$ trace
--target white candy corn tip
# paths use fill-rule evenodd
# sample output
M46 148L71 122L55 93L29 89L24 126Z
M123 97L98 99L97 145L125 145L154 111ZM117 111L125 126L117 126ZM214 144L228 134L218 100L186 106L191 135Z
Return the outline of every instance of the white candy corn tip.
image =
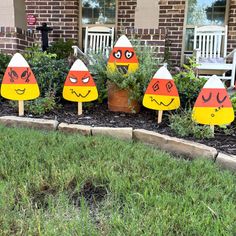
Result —
M153 78L154 79L160 79L173 80L173 79L170 73L166 67L167 66L162 66L155 74Z
M203 88L214 88L225 89L225 88L221 80L215 75L214 75L212 76L211 76L205 84Z
M118 40L115 45L114 47L133 47L131 43L128 38L124 35L122 35Z
M75 71L88 71L88 69L84 63L79 59L77 59L72 66L70 70Z
M19 53L15 53L12 58L8 66L9 67L29 67L29 65L23 56Z

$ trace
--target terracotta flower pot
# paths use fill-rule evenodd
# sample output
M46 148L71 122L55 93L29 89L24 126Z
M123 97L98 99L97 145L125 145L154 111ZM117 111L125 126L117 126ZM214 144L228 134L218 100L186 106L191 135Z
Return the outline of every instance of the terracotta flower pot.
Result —
M140 104L135 100L130 100L129 95L129 91L125 89L121 89L113 83L109 82L108 83L108 109L111 111L117 112L134 113L138 113L140 110Z

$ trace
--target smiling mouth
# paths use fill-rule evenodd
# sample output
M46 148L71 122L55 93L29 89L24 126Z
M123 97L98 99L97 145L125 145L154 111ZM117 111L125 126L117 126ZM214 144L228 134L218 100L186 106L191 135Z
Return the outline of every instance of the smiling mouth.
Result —
M18 95L23 95L25 93L25 89L21 90L22 89L17 89L15 90Z
M151 96L152 97L150 97L152 102L154 102L158 105L162 105L166 107L170 105L174 100L174 98L172 98L170 102L168 104L164 104L161 100L161 102L159 102Z
M128 71L129 65L117 65L117 68L120 73L126 74Z
M82 93L77 94L73 89L71 89L71 93L77 95L75 96L85 98L90 94L91 90L88 90L87 94L85 95L80 94Z

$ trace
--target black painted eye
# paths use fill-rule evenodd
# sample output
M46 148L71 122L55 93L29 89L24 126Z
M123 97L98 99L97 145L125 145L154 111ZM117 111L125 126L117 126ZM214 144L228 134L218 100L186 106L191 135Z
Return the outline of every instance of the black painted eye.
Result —
M219 97L219 91L217 95L217 100L219 104L223 103L226 99L227 97L226 95L221 101Z
M172 87L173 87L173 85L170 81L166 84L166 88L168 92L170 92Z
M159 89L159 81L155 83L152 87L154 91L160 90Z
M22 72L21 77L21 79L25 80L25 82L29 82L29 78L31 74L31 72L29 73L28 67L26 70Z
M132 58L134 54L134 53L128 50L126 50L125 53L125 57L128 59Z
M26 79L28 74L28 70L25 70L21 75L22 80L23 79Z
M114 57L118 59L120 59L122 55L122 54L121 50L117 50L119 51L113 53Z
M203 94L202 98L205 103L209 101L212 97L212 93L210 93L208 98L205 98Z
M10 72L8 72L8 74L10 78L10 82L12 82L13 84L14 80L18 79L18 73L17 75L16 71L14 71L11 67Z
M88 77L84 77L86 78L82 78L82 82L84 83L88 83L90 78Z
M18 74L12 69L11 68L11 73L13 77L15 77L16 80L18 78Z

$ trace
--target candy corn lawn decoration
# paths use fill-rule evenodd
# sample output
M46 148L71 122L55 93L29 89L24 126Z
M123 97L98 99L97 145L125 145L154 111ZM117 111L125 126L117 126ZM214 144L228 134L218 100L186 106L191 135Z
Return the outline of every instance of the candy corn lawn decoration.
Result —
M5 98L12 100L18 100L19 102L19 115L22 116L24 115L24 105L23 101L25 100L29 100L37 98L40 94L39 88L37 82L33 73L28 64L22 55L18 53L16 53L12 58L7 68L2 81L1 90L1 95Z
M139 66L137 57L133 47L128 38L124 35L122 35L118 40L115 45L110 55L108 62L108 70L112 72L113 71L117 70L125 74L127 73L134 72L138 69L138 65Z
M156 73L150 82L145 93L143 100L143 105L148 108L150 109L159 110L158 117L158 122L159 124L162 120L162 114L164 110L170 110L177 109L180 105L180 101L179 97L178 92L173 79L170 73L166 67L162 66Z
M97 99L98 97L98 92L96 86L92 77L90 73L84 63L79 59L77 59L72 66L69 72L64 85L63 92L63 97L67 100L71 101L78 102L78 115L82 115L82 102L89 102Z
M228 94L223 84L219 78L214 74L205 84L198 97L195 103L192 114L192 119L196 122L202 124L210 125L212 128L216 125L223 125L231 123L234 119L234 113L231 102L229 98Z

